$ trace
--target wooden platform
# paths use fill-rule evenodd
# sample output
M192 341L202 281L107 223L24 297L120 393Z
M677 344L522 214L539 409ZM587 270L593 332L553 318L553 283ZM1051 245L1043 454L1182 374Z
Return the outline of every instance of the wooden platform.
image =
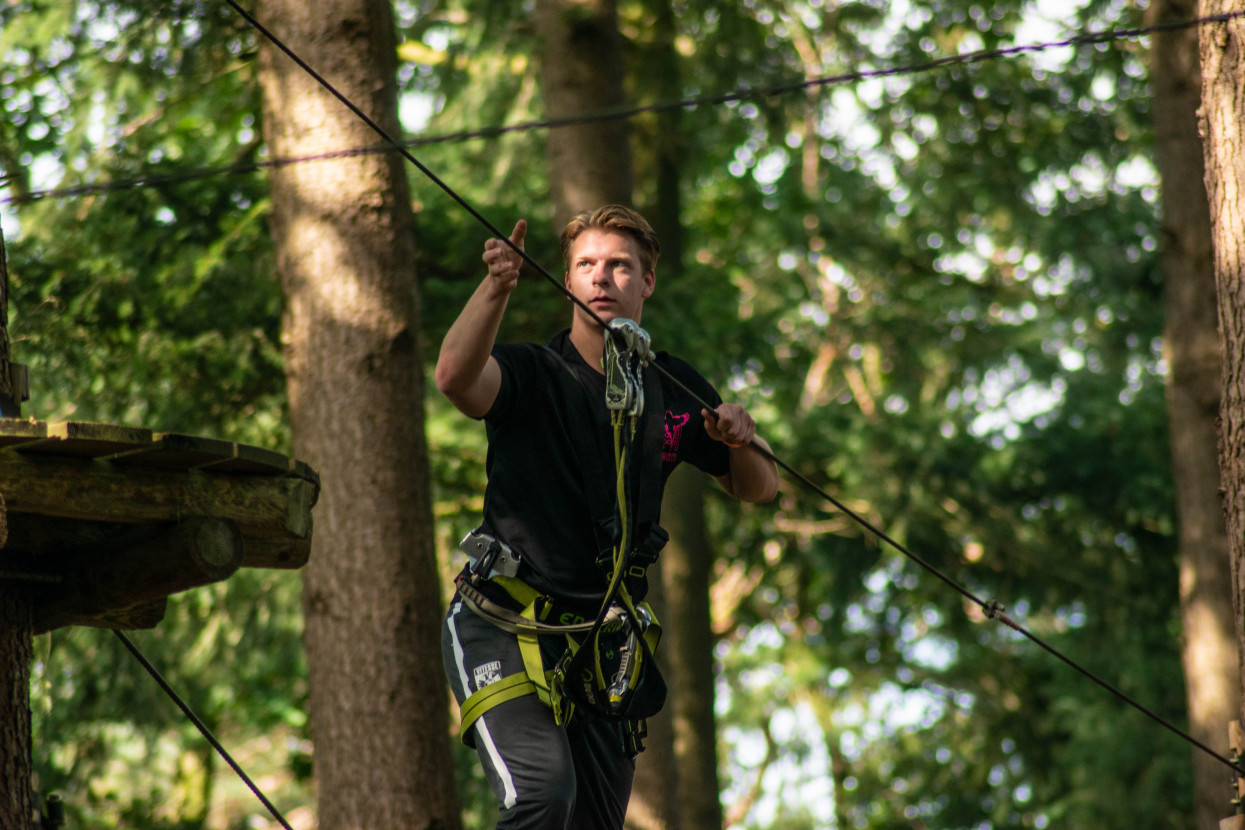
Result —
M0 523L7 531L7 542L0 541L0 579L26 585L36 598L36 633L72 623L124 628L153 627L162 617L167 595L229 577L238 568L299 568L309 559L313 508L320 488L318 475L307 465L271 451L225 441L111 425L0 419Z

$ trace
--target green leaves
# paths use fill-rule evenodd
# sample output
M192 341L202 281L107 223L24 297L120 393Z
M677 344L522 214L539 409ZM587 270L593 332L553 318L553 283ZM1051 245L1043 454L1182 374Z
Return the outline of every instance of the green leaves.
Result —
M1168 465L1148 89L1138 42L1126 39L683 109L677 114L685 264L662 270L644 321L657 346L685 356L758 417L761 432L795 468L980 598L997 599L1029 630L1176 722L1181 722L1172 495ZM149 184L19 205L20 234L7 225L14 356L31 367L30 415L126 423L287 448L279 333L281 300L265 226L267 205L262 174L186 175L264 159L248 31L221 3L19 3L0 6L0 159L11 191L146 180ZM738 826L973 827L1186 826L1189 748L1008 630L983 620L977 607L813 495L790 484L773 507L747 508L714 498L708 513L720 556L715 597L724 770ZM1028 5L916 2L901 19L886 5L757 1L741 4L622 3L619 23L629 42L629 95L637 106L671 101L655 16L673 13L679 99L785 86L842 73L921 65L943 56L1031 43ZM153 639L185 665L169 668L248 747L267 729L291 742L282 781L307 773L294 583L247 581L181 598ZM78 632L57 636L36 690L44 785L69 787L84 809L150 827L167 783L107 772L106 762L169 740L179 729L110 647ZM524 5L431 0L400 4L404 92L431 112L424 137L541 119L531 26ZM541 131L415 147L416 155L500 228L530 219L529 253L560 275ZM480 278L483 229L414 170L425 341L434 347ZM481 509L483 433L432 396L427 403L444 558ZM569 319L563 298L541 280L525 276L507 314L502 339L545 339ZM657 208L658 141L666 123L649 113L631 120L642 207ZM1065 26L1133 27L1135 10L1093 3ZM471 779L468 822L489 822L487 787Z

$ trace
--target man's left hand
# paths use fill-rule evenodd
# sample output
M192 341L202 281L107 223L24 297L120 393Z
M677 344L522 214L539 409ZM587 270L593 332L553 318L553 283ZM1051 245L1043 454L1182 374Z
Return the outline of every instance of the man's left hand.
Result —
M743 407L736 404L723 403L714 411L701 409L706 431L711 438L734 448L745 446L752 442L756 429L755 421Z

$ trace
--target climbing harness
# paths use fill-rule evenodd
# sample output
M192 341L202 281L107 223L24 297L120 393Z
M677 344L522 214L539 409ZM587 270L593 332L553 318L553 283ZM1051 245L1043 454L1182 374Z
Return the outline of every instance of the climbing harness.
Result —
M653 657L662 630L650 606L641 601L645 575L667 538L656 520L660 508L662 404L660 379L642 369L652 361L649 335L631 319L613 319L604 333L605 402L612 434L614 469L610 478L588 435L579 450L596 538L596 561L607 577L607 588L596 616L589 619L537 590L520 578L524 557L504 541L482 528L467 534L460 546L470 560L456 580L459 596L466 607L499 628L516 635L525 668L475 691L462 704L460 734L464 741L476 720L496 705L532 693L551 708L556 724L565 725L579 706L605 719L626 722L630 751L643 750L644 720L661 709L667 690ZM561 356L546 346L560 367L557 377L571 409L590 408L587 392ZM546 666L539 639L542 635L565 636L564 652L552 667ZM595 416L580 423L597 423Z

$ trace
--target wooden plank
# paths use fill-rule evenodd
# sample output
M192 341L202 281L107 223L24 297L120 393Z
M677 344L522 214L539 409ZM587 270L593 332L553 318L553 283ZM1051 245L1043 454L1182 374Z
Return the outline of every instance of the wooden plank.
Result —
M9 512L100 522L143 523L176 521L189 516L212 516L234 520L246 537L300 540L309 537L312 529L311 508L319 494L317 484L290 475L277 477L242 475L136 466L34 453L0 452L0 481L5 481L5 496Z
M20 446L47 439L47 427L46 423L15 418L0 418L0 449Z
M232 452L229 458L222 458L198 465L195 468L217 472L232 472L274 475L289 472L291 467L291 459L283 454L261 448L240 444L231 444Z
M37 593L34 611L34 627L37 634L70 624L82 624L91 619L110 619L109 614L160 601L172 594L226 579L241 566L243 555L242 534L234 523L225 519L197 517L179 523L134 529L130 544L108 556L98 556L92 550L61 557L47 557L45 566L62 577L61 583Z
M114 425L72 421L46 423L28 420L0 418L0 449L16 449L22 451L95 458L123 464L208 469L213 471L270 475L291 474L320 485L318 474L305 463L271 450L217 439L192 436L176 433L158 433L147 429Z
M0 552L0 563L11 562L16 557L31 555L37 556L50 552L63 552L89 549L104 551L111 549L118 538L134 528L133 524L82 521L60 517L50 518L35 514L17 513L9 516L9 538L7 548ZM33 559L28 567L38 567L38 559Z
M155 433L150 444L120 452L106 458L117 463L156 467L193 468L233 458L235 445L223 440L191 436L174 433Z
M311 466L304 462L291 458L289 470L290 475L303 479L315 485L318 493L321 483L320 476Z
M153 434L151 430L113 425L82 422L53 422L46 425L48 438L54 440L21 448L27 452L36 451L92 458L110 455L151 445Z
M76 625L124 630L147 630L155 628L165 617L168 601L167 597L147 602L139 603L129 607L109 609L95 614L84 614L65 618L62 623L48 627L41 627L36 617L34 635L42 634L60 627Z
M0 573L10 571L34 574L46 573L48 558L79 551L93 551L100 556L105 556L116 550L121 539L136 528L134 524L107 523L21 513L10 515L8 546L0 550ZM299 569L309 561L312 539L291 537L284 538L243 536L243 568Z
M107 612L91 618L85 618L77 624L89 626L123 630L145 630L154 629L165 617L168 602L167 597L157 600Z

